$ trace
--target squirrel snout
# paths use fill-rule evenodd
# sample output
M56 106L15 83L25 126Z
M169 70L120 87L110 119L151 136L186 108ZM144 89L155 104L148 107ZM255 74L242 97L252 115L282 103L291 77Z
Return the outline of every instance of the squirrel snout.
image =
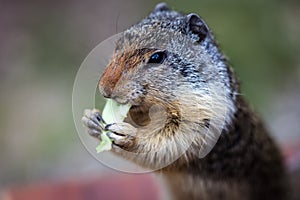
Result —
M110 90L112 89L107 88L109 87L103 86L100 87L100 83L99 85L99 90L102 95L106 98L111 98L112 91Z
M111 64L106 68L99 82L99 90L102 95L107 98L108 98L112 97L115 87L121 76L122 70L119 66L118 68Z
M105 80L105 79L103 76L99 82L99 85L98 85L101 96L102 95L106 98L111 98L113 93L115 83L113 83L113 82L109 80Z

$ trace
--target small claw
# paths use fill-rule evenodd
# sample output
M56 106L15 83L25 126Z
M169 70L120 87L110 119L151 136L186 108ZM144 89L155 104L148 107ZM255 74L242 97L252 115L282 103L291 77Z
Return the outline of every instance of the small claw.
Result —
M119 147L123 149L126 149L133 144L133 141L136 135L137 129L135 128L131 125L127 123L121 122L122 123L118 123L108 124L105 128L107 132L107 136L112 139L114 145Z
M118 141L124 139L125 137L126 136L122 136L111 132L107 132L107 136L114 141Z
M134 137L135 135L136 137L137 129L128 123L121 122L119 123L115 123L106 125L105 130L108 131L109 131L118 135L124 136L129 135Z
M124 136L116 134L117 133L108 132L107 135L112 141L114 149L116 147L117 147L122 149L127 147L131 145L133 142L133 137L129 135Z
M95 121L94 121L90 118L86 117L88 116L83 116L82 119L83 124L88 128L90 129L94 129L100 131L102 131L103 128L102 128L101 124L96 124Z
M94 109L91 111L93 112L95 116L98 121L103 123L106 124L106 123L102 117L99 111L100 110Z
M107 124L104 128L105 131L111 131L109 130L110 126L114 125L116 123L111 123L113 124Z
M99 122L102 122L98 119L97 115L100 115L101 114L97 111L99 110L93 109L94 110L86 109L84 112L84 116L85 116L91 120L95 123L100 126L103 125ZM101 115L100 117L102 118Z

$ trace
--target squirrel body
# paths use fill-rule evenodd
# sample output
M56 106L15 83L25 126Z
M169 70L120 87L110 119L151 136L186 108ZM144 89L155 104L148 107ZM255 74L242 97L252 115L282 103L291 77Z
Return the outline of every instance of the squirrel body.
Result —
M166 4L160 2L150 15L124 32L122 37L117 42L114 54L99 82L100 93L107 98L111 98L122 104L129 103L133 106L129 112L130 118L123 123L111 124L104 128L109 131L109 136L113 141L113 152L141 166L159 171L166 177L173 199L269 199L276 200L287 198L287 187L285 171L280 151L269 135L261 120L251 109L240 94L239 83L228 61L219 49L217 43L208 27L201 17L196 14L185 15L175 11L170 10Z

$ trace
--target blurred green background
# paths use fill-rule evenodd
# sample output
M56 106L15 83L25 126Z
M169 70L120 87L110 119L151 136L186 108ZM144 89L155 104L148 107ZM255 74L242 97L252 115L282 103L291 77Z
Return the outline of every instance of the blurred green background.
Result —
M72 92L73 82L80 65L86 56L96 45L110 36L124 30L146 16L155 6L160 1L139 0L83 1L77 0L29 1L17 1L1 0L0 5L0 105L0 188L12 185L26 184L34 181L63 179L71 177L79 177L109 172L116 173L100 164L92 158L84 148L80 141L74 126L72 114ZM300 141L300 110L299 106L300 98L299 90L300 84L300 1L258 0L247 1L243 0L190 0L186 1L170 0L166 1L171 8L187 13L194 12L202 16L216 35L222 49L229 58L242 83L243 93L255 108L263 115L274 135L282 146L296 140Z

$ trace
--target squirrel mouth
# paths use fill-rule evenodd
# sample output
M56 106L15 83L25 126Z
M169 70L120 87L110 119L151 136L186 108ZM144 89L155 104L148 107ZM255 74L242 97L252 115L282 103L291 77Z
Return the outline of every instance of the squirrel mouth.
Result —
M149 115L149 111L151 107L151 105L146 104L143 104L139 105L135 105L131 106L127 115L127 116L124 121L125 122L129 123L135 127L143 126L147 126L150 122L151 120Z

